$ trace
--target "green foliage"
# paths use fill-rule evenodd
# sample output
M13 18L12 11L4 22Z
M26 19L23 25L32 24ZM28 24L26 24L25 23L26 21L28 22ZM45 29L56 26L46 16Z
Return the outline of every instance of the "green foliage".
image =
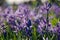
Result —
M18 40L22 40L22 34L20 30L18 33Z
M37 40L37 36L36 31L37 33L36 28L33 24L33 28L31 29L33 29L32 36L32 40Z
M59 19L55 18L54 17L51 21L51 25L52 23L53 27L56 26L57 22L58 24Z
M49 20L54 28L55 25L56 26L59 21L59 17L58 19L55 14L53 13L55 12L50 12L49 15L50 18L52 15L52 19Z
M49 2L53 4L54 3L55 3L60 6L60 0L49 0Z
M32 3L32 7L36 7L36 6L38 2L37 1L33 1Z

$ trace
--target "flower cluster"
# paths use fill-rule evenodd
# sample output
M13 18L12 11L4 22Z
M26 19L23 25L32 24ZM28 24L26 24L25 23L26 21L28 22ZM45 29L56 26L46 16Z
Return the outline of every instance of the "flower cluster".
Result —
M35 8L33 8L31 6L27 4L20 4L20 5L18 5L17 10L15 11L14 11L12 6L9 6L6 8L4 10L0 7L0 30L2 31L0 33L3 33L6 36L7 31L9 33L10 30L11 32L16 33L18 34L19 31L21 31L23 35L28 36L29 37L32 36L33 32L35 33L37 32L38 34L41 34L44 35L47 32L48 33L48 32L50 33L51 32L51 33L58 33L59 34L60 31L59 30L60 29L60 21L59 21L59 18L57 18L56 14L59 15L60 12L60 8L57 5L54 4L52 6L47 4L47 5L46 4L40 5L38 7ZM49 15L48 18L49 18L48 26L47 26L47 12ZM50 15L50 14L52 14L51 12L51 10L55 13L52 13L55 14L54 16ZM48 13L48 11L50 12ZM54 23L53 21L55 21ZM46 27L48 28L46 29ZM51 7L50 7L51 6ZM50 13L50 14L49 14ZM52 22L53 22L53 23ZM25 32L25 33L24 33ZM34 35L35 35L35 34Z

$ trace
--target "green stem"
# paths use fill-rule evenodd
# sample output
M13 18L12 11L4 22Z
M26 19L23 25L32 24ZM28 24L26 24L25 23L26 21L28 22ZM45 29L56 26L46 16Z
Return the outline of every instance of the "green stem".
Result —
M52 38L50 39L52 40L53 40L53 39L55 35L53 34Z

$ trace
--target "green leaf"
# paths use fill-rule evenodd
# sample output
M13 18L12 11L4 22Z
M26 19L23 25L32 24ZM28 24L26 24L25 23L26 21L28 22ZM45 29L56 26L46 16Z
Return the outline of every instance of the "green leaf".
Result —
M57 35L53 34L52 38L49 40L57 40Z
M18 35L18 40L22 40L22 34L19 30Z
M53 16L52 17L54 18L50 19L50 21L53 27L57 25L55 24L57 24L59 20L56 16L52 10L49 14L49 17Z
M12 39L13 37L13 33L10 28L10 24L9 26L8 22L4 21L6 29L7 34L6 39L9 40L7 39Z
M57 22L58 24L59 19L55 18L51 19L50 21L54 28L55 25L56 27Z
M37 34L36 36L37 32L36 34L36 28L37 27L33 26L32 38L32 40L37 40Z
M17 40L17 38L15 34L13 40Z
M0 38L0 40L4 40L4 35L1 35Z
M36 0L32 2L32 7L36 7L36 6L38 2Z

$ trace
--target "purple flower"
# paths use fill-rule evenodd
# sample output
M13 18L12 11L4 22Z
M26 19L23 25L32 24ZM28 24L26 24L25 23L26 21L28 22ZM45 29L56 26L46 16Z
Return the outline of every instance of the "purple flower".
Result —
M14 12L13 8L12 7L8 7L4 11L2 11L2 14L0 14L0 25L3 31L3 29L5 30L4 28L5 28L5 24L4 23L6 21L8 23L7 25L9 24L10 28L13 32L24 31L26 33L27 36L31 36L31 31L34 31L32 30L33 24L38 24L36 25L36 29L38 33L40 33L41 34L42 32L46 31L45 28L47 25L46 15L45 14L47 14L47 11L52 11L50 9L50 7L53 8L53 10L55 11L55 13L57 13L60 12L60 8L58 6L54 5L51 7L51 5L49 3L46 3L40 6L39 6L39 8L36 7L36 8L34 8L32 9L30 5L27 5L27 4L20 4L20 5L19 4L17 10ZM52 27L52 24L48 24L48 30L50 33L52 31L53 33L56 33L58 29L58 33L60 33L60 31L58 27ZM58 25L60 27L60 26ZM55 7L56 6L56 7ZM38 11L37 10L38 10ZM0 12L1 13L1 12ZM48 39L47 40L48 40Z
M28 20L27 25L27 27L30 27L31 25L31 20Z
M57 31L58 35L58 40L60 40L60 26L59 26Z
M60 14L60 7L58 5L54 4L52 4L52 8L51 6L50 11L51 11L55 12L53 13L57 15L55 16L59 16Z
M47 14L47 13L51 7L51 4L47 2L45 3L39 7L39 13Z
M47 14L47 11L45 6L43 4L41 7L40 5L39 12L39 13L43 14Z

